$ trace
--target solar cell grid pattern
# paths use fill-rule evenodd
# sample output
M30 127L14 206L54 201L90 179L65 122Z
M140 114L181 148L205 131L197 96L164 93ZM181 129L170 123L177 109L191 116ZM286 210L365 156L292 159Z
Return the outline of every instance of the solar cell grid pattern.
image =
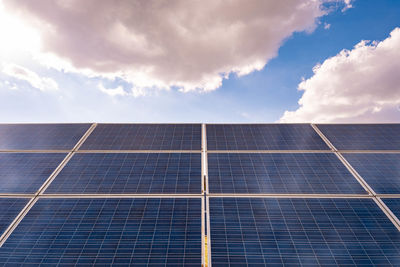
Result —
M160 266L201 266L201 199L164 199L40 199L32 208L0 249L0 265L12 266L27 265L37 266L52 265L111 265Z
M383 201L386 205L399 220L400 218L400 198L382 198Z
M372 199L283 199L261 198L210 198L211 242L211 254L213 266L232 266L257 265L324 266L400 266L400 233L375 203Z
M333 153L264 153L260 154L252 153L208 153L208 168L210 193L259 193L316 194L367 194L360 184Z
M171 194L178 193L201 193L201 153L76 153L49 186L45 193L83 193L87 194L106 193L114 194L121 193L167 193Z
M342 153L344 157L370 186L377 194L400 194L400 154L368 153L363 154L361 153Z
M0 198L0 234L1 236L11 223L17 216L27 203L28 203L29 199L25 198Z
M0 150L71 150L81 138L92 124L0 124Z
M210 150L329 150L329 148L309 124L256 124L252 125L238 124L213 125L211 124L206 126L207 134L207 149Z
M201 124L114 124L99 124L84 143L81 148L83 150L201 150Z
M21 193L31 194L36 192L58 166L67 154L63 153L0 153L0 193Z
M331 124L333 125L325 124L319 124L317 126L336 148L340 150L400 150L400 124Z

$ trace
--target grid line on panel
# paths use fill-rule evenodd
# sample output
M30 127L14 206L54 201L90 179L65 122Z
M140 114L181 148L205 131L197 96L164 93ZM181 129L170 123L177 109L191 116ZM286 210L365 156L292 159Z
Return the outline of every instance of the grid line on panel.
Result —
M77 154L93 153L91 154L98 153L118 154L129 153L148 153L146 154L154 153L152 154L161 153L201 153L201 150L79 150L77 151L73 152Z

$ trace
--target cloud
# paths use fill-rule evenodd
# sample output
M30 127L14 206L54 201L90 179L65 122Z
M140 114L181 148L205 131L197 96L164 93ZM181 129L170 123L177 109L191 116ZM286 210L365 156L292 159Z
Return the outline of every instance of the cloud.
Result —
M165 1L151 0L143 1L121 0L43 0L39 1L23 0L3 0L7 11L17 14L40 31L43 51L48 55L41 58L52 66L112 78L118 77L133 84L133 93L140 93L145 88L178 88L184 92L193 90L208 91L218 88L229 74L245 75L256 70L261 70L270 59L274 57L283 41L297 31L312 31L319 17L327 13L323 5L328 2L337 2L337 0L288 0L282 1L250 0L244 2L240 0L206 0L198 1L176 0ZM349 0L340 0L343 6L351 4Z
M5 64L2 69L3 73L11 77L24 81L28 82L31 86L38 89L42 91L47 91L58 90L58 84L51 78L45 77L41 77L36 73L24 67L14 64ZM14 87L11 88L15 89Z
M374 42L362 41L351 50L343 50L337 55L324 61L321 65L314 66L314 75L310 78L299 83L298 89L305 91L298 103L300 107L294 111L286 111L280 120L282 122L301 122L305 121L322 122L338 122L363 121L367 122L380 121L400 121L400 28L396 28L391 32L390 37L380 42Z

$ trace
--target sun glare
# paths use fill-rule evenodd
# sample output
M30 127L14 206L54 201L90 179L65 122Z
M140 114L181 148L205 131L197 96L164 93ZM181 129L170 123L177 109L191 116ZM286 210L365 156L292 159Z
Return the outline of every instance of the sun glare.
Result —
M26 52L32 52L40 50L40 37L37 31L23 23L23 21L15 16L8 13L5 9L1 1L0 2L0 34L1 38L0 47L0 56L3 58L14 58L21 53Z

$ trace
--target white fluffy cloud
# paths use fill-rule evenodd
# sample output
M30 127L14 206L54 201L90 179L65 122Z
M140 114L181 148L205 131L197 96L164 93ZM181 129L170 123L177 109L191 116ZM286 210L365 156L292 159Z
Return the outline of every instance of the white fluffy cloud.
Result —
M380 42L372 42L362 41L351 50L343 50L337 55L326 60L320 65L314 67L314 76L300 83L297 89L305 91L299 102L300 107L294 111L286 111L281 119L282 122L296 122L311 121L315 122L374 121L400 121L400 28L396 28L391 32L390 37Z
M58 86L57 82L52 79L53 78L39 76L38 74L24 67L14 64L7 64L5 65L4 65L2 70L4 74L17 79L28 82L31 86L40 90L41 91L47 91L58 90ZM14 87L10 87L15 90L15 85Z
M323 3L337 0L287 0L283 1L269 0L204 0L200 1L174 0L165 1L153 0L114 0L43 0L39 1L23 0L3 0L8 11L16 14L34 24L40 32L44 51L53 54L69 63L78 70L84 69L96 75L111 77L120 77L134 85L134 89L141 90L145 88L166 88L177 87L184 91L196 90L207 91L215 89L221 85L223 78L232 73L243 75L263 68L269 59L275 56L281 43L295 31L312 30L317 19L325 14ZM350 6L351 0L339 0L345 6ZM54 68L58 60L51 60Z

